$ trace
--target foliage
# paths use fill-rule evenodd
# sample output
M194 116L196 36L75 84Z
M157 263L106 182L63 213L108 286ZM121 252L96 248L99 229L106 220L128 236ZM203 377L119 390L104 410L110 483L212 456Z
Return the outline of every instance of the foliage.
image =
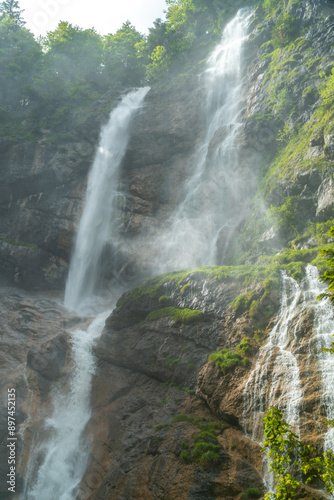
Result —
M188 464L192 462L198 463L204 468L216 466L221 460L219 452L221 448L216 436L220 433L230 425L226 423L222 424L218 422L207 422L205 418L196 419L186 414L178 414L168 423L157 424L154 428L155 431L172 426L178 423L182 423L186 422L196 427L200 432L194 433L190 442L184 440L180 443L182 451L179 456L179 459Z
M258 488L248 488L245 490L245 494L248 496L246 497L258 499L259 498L262 496L262 493L260 489Z
M162 73L166 72L170 64L170 57L167 53L166 47L162 46L156 46L149 58L153 61L146 67L146 77L149 81L157 79Z
M274 48L286 46L288 44L296 38L298 33L298 24L295 18L287 13L282 14L284 15L279 16L272 31L272 43Z
M327 248L320 251L321 254L325 256L329 269L324 272L319 278L320 281L327 284L328 288L328 292L320 294L318 297L320 299L327 297L331 302L334 306L334 248ZM333 225L327 234L332 238L334 238L334 227Z
M251 351L251 343L249 338L248 337L244 337L241 342L236 348L239 353L244 354L249 354Z
M113 84L125 86L138 86L143 83L145 74L145 68L142 59L142 42L144 42L144 36L138 32L134 26L128 20L122 26L114 35L110 34L105 37L104 46L104 69L105 75L110 81Z
M273 219L276 223L279 229L280 233L284 234L289 233L297 234L298 214L298 208L299 196L292 196L286 199L285 203L277 207L271 205L269 212Z
M165 366L168 367L172 367L180 363L180 359L174 359L171 354L169 355L168 355L164 363Z
M22 113L29 103L31 95L29 86L32 81L41 61L42 53L40 45L36 42L33 36L29 31L21 27L16 23L15 19L5 16L0 22L0 106L3 112L11 113L16 112Z
M232 351L228 349L223 349L214 353L209 356L209 362L215 363L224 374L229 371L233 369L237 366L241 366L246 367L249 365L249 358L243 358L239 353Z
M306 484L316 479L320 480L329 493L334 492L334 455L331 450L324 452L323 456L317 456L315 448L300 440L297 435L291 431L291 426L283 419L282 412L275 407L271 407L264 418L265 428L265 438L262 451L267 451L267 454L272 460L269 466L270 470L274 472L276 484L276 493L268 493L265 498L267 499L288 500L294 499L301 485L300 474L302 474Z
M24 10L20 9L18 0L5 0L0 3L0 21L7 17L13 20L18 25L22 27L25 23L22 17L22 14Z
M320 92L320 96L321 96L323 100L323 104L325 107L330 109L334 102L334 68L333 66L330 76L326 78L321 88ZM319 75L324 78L325 78L325 73L323 72Z

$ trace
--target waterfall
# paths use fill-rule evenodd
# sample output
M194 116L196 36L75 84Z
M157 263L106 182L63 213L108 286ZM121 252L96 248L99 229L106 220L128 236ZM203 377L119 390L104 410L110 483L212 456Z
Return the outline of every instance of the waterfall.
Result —
M89 453L89 438L84 433L85 427L90 417L90 399L92 379L95 372L95 364L92 350L95 339L100 335L104 327L105 320L110 313L108 311L97 316L86 331L79 329L74 332L71 339L73 367L68 395L59 394L54 397L53 403L54 409L52 417L46 419L45 430L49 436L49 440L38 446L34 453L35 456L43 456L43 462L38 471L37 478L23 496L29 500L72 500L75 496L75 489L81 480L87 465Z
M125 96L117 108L111 112L108 124L101 131L100 142L93 165L89 174L85 204L78 231L65 292L65 305L70 309L87 314L87 307L91 302L99 277L102 256L104 248L112 236L112 227L114 220L112 215L117 189L119 169L122 160L125 153L129 137L129 126L134 115L141 105L150 87L146 87L132 92Z
M45 420L43 433L47 433L48 439L31 450L27 470L27 477L22 500L71 500L81 494L76 490L87 467L90 447L89 437L84 431L91 414L90 398L92 381L95 370L95 362L93 351L95 341L103 331L105 320L112 311L108 310L98 315L86 330L78 329L71 335L71 359L73 364L68 393L53 393L53 415ZM129 127L134 114L140 107L149 88L142 88L126 95L116 109L112 111L108 124L102 129L99 146L88 179L86 200L77 236L65 294L65 306L86 315L90 308L100 271L101 256L105 245L112 236L113 204L117 190L118 172L129 138ZM42 463L36 472L36 462Z
M312 335L310 348L313 348L316 353L318 361L318 368L320 372L322 384L322 404L324 408L324 412L327 419L334 419L334 386L333 382L334 366L334 356L327 352L323 352L321 349L330 347L333 339L334 329L334 320L333 307L328 299L317 301L316 298L320 293L327 291L326 285L322 284L318 279L319 274L316 267L308 265L306 269L306 292L310 301L313 301L314 313L313 335ZM330 449L334 449L334 428L329 428L325 435L324 444L325 450Z
M260 349L255 368L250 374L244 389L243 419L246 432L253 440L262 441L263 437L263 417L271 405L282 409L284 418L292 427L294 432L300 435L300 424L299 417L303 416L302 412L304 391L308 391L308 395L312 397L307 386L310 376L316 385L312 386L315 392L319 391L319 399L314 404L320 405L320 415L329 420L334 419L334 386L333 382L334 364L334 356L321 350L331 346L334 330L334 320L333 307L328 299L317 301L317 296L328 289L318 279L319 274L316 267L308 265L306 269L305 277L300 284L282 272L281 297L281 306L274 326L265 345ZM301 385L298 361L293 351L299 352L299 342L306 333L300 332L303 315L312 312L313 319L311 328L307 326L308 349L299 362L305 365L305 376ZM324 450L334 449L334 429L330 428L324 433ZM274 486L273 475L265 471L264 478L268 489L272 490ZM316 362L312 366L312 372L309 371L311 358L315 356ZM264 457L265 470L269 460Z
M206 123L206 133L202 143L198 150L194 165L194 172L184 186L183 199L170 223L170 229L161 238L162 256L156 267L162 271L200 265L221 263L223 256L217 256L217 241L224 240L225 249L231 233L243 212L251 182L250 176L244 181L242 170L239 164L238 141L240 134L243 98L242 49L247 33L252 11L248 9L241 9L236 16L225 28L221 42L208 58L206 70L203 75L207 99L205 107Z
M250 434L253 439L261 441L263 437L263 418L265 413L272 404L284 411L284 417L293 427L295 432L299 434L299 414L302 395L298 364L296 358L291 350L295 340L295 322L298 315L297 306L301 297L301 289L297 282L282 272L281 281L281 306L274 326L269 336L268 341L260 350L256 365L249 377L244 390L244 403L243 416L247 430L251 429Z

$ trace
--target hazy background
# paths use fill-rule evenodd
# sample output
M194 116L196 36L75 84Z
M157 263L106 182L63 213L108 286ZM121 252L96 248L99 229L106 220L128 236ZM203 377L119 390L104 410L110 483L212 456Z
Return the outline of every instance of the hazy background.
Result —
M156 18L164 18L163 10L166 8L165 0L93 0L95 2L78 0L20 0L20 8L25 10L22 16L26 22L26 28L30 29L35 35L45 35L47 31L54 30L60 21L66 21L85 29L94 27L101 34L114 33L126 20L130 20L137 30L146 34Z

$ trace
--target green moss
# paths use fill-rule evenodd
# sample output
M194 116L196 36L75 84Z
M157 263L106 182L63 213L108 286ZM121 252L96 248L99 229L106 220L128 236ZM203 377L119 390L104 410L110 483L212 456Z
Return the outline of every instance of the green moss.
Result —
M192 422L193 420L193 418L188 416L189 415L183 414L179 414L175 416L174 416L171 422L172 423L174 423L188 421Z
M172 367L180 363L181 360L179 359L173 359L172 355L168 355L164 363L165 367Z
M160 424L156 424L158 425L154 426L154 430L155 432L161 429L166 427L170 427L171 425L171 423L162 423Z
M188 284L186 284L181 288L180 293L182 294L190 288L191 288L191 286L188 282Z
M12 245L17 246L25 247L33 249L37 249L38 247L38 245L34 243L30 243L19 241L10 240L3 237L0 237L0 240Z
M172 317L176 323L190 324L202 320L204 315L202 311L197 310L183 309L179 309L172 307L167 307L165 308L156 310L149 313L146 319L149 321L153 321L161 318L168 317Z
M231 305L238 315L242 314L247 310L248 310L250 304L251 294L241 294L232 301Z
M171 302L171 297L164 295L163 295L159 297L158 301L161 306L168 306Z

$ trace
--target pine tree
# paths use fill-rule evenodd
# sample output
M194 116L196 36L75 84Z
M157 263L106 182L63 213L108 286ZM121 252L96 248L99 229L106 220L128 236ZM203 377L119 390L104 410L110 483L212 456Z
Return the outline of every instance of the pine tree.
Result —
M0 4L0 20L2 20L6 15L10 18L15 20L15 21L18 25L22 26L26 23L25 22L22 17L22 13L24 12L24 9L20 9L19 3L18 0L3 0Z

